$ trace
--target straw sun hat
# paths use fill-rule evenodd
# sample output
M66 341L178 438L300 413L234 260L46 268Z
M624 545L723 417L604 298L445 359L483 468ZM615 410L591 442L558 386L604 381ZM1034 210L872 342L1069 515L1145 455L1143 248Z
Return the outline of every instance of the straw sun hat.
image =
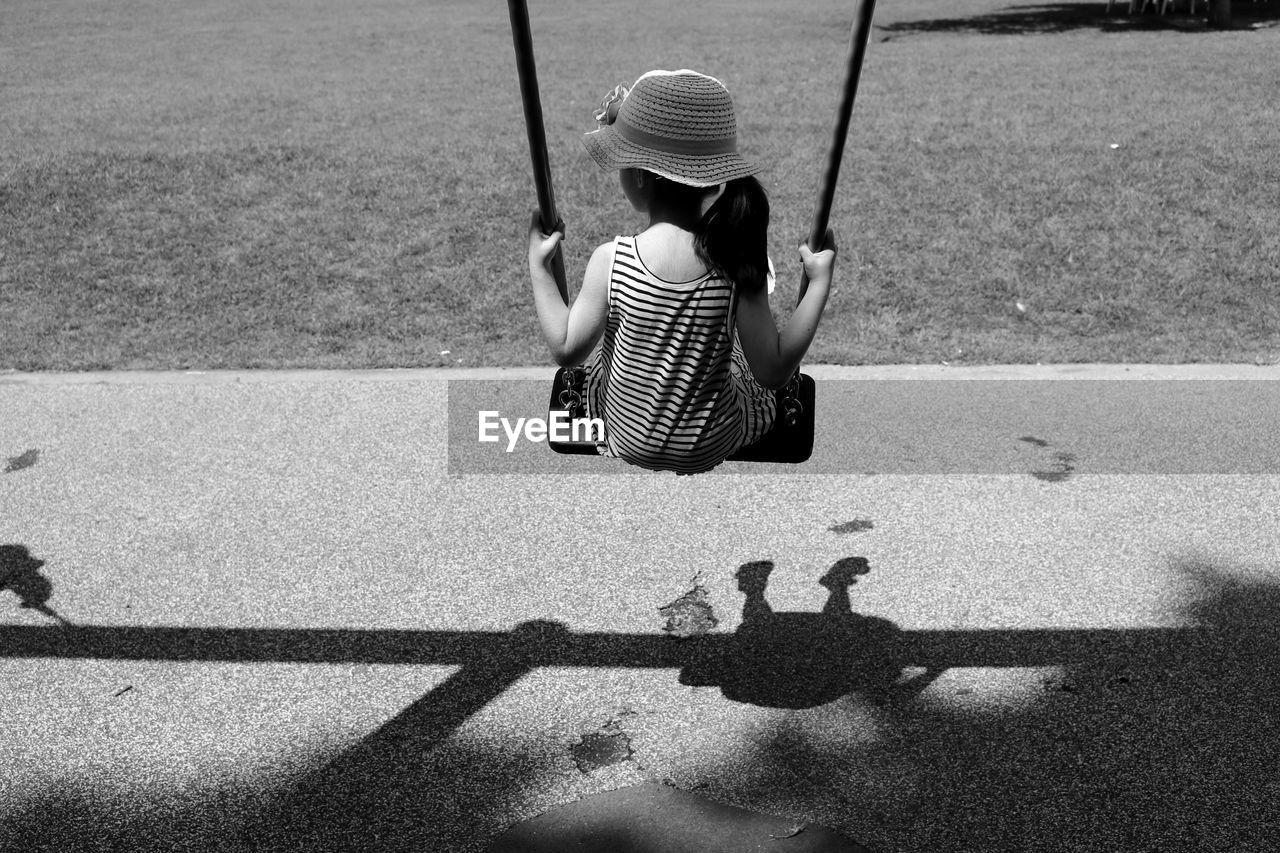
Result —
M595 117L601 126L583 137L585 148L599 166L609 170L640 168L685 185L708 187L757 173L761 167L744 159L737 151L737 125L732 101L726 86L715 78L686 69L677 71L651 71L640 77L629 90L619 85L606 97Z

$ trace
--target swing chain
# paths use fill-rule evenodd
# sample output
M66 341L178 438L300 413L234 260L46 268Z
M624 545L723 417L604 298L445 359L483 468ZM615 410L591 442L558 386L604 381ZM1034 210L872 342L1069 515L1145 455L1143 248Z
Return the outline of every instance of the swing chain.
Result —
M559 395L559 403L568 411L570 419L586 418L586 408L583 398L583 386L585 378L585 371L580 367L563 367L563 373L565 386Z
M793 428L798 424L800 417L804 413L804 408L799 398L800 390L800 376L797 370L792 376L783 390L780 401L784 421L789 428Z

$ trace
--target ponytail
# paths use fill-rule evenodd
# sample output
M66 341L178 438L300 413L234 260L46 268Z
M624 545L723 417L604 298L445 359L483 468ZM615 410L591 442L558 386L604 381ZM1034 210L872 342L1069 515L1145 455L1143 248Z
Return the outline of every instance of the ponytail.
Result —
M767 234L769 219L769 205L765 189L755 177L749 176L728 181L723 192L699 222L695 234L695 246L698 257L711 269L721 274L743 292L755 293L766 286L768 273Z

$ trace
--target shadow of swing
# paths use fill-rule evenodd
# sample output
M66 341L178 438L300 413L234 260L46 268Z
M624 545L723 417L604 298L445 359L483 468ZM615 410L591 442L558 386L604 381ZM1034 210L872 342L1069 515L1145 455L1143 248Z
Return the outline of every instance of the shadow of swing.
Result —
M869 562L860 556L841 559L818 581L830 592L821 612L776 612L764 597L774 563L762 560L742 565L736 573L739 590L745 595L741 625L731 636L695 638L688 662L681 669L680 682L692 686L718 686L727 699L759 706L796 709L820 706L852 692L884 693L889 690L902 668L896 649L899 631L890 620L853 613L848 589L870 570Z
M918 691L947 669L960 667L1017 668L1080 665L1121 656L1143 660L1178 649L1178 656L1217 656L1226 637L1198 627L1150 628L900 630L892 621L853 612L848 589L871 568L862 556L839 560L820 580L830 594L820 612L775 612L764 597L772 562L745 563L736 574L744 600L742 624L732 633L708 633L681 640L658 633L575 632L555 621L524 622L507 631L116 626L67 623L44 626L0 625L0 657L193 662L338 664L451 665L459 669L364 740L355 750L376 749L381 742L402 746L407 738L426 748L442 740L526 674L540 667L675 669L685 685L718 686L729 700L767 707L812 708L853 692L881 694ZM907 667L925 671L904 683L898 677Z
M1011 754L1053 750L1063 727L1097 732L1112 757L1115 742L1131 742L1134 767L1163 762L1186 769L1185 745L1214 741L1225 756L1240 755L1239 731L1258 729L1252 708L1270 708L1280 693L1269 676L1280 642L1280 592L1271 584L1229 580L1217 567L1192 563L1179 568L1202 589L1185 615L1199 627L1146 628L902 630L888 620L854 613L848 589L871 568L865 559L852 556L836 563L821 580L829 596L820 612L776 612L765 598L772 563L748 562L737 573L744 615L737 631L679 639L655 633L577 633L556 622L526 622L509 631L436 631L0 625L0 657L280 663L384 663L458 666L454 673L371 734L287 788L244 827L246 850L268 837L279 850L358 849L371 835L414 840L449 807L447 792L423 803L423 780L475 774L475 767L440 763L438 747L473 715L539 666L675 669L683 683L718 687L729 700L782 708L814 707L851 693L886 696L889 706L946 734L947 752L930 758L950 768L956 744L971 744L973 768L995 767L991 745L1012 738ZM1069 671L1062 688L1073 691L1035 711L1017 711L1020 728L984 722L932 706L917 707L907 701L948 668L1056 667ZM500 787L525 768L519 755L486 757L485 785ZM1153 729L1147 707L1160 714L1166 706L1187 707L1192 715L1172 717ZM464 824L473 801L459 800L455 817ZM1056 784L1050 774L1029 789L1043 794ZM1135 706L1117 721L1117 700ZM999 783L975 774L977 787ZM905 667L924 672L903 680ZM1231 766L1251 766L1241 756Z

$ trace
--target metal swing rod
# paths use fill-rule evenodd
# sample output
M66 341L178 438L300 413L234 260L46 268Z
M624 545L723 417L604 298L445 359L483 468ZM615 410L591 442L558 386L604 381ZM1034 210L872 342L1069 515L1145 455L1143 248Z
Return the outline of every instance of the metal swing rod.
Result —
M546 142L543 116L540 100L526 0L508 0L521 91L543 233L551 233L559 223L551 182L551 172ZM562 250L558 247L552 259L552 272L562 298L568 305L568 292Z
M870 32L875 0L858 0L851 32L846 71L839 107L819 186L819 192L808 240L811 250L818 251L824 243L854 102ZM809 284L807 274L802 271L797 298L797 305L803 298Z

